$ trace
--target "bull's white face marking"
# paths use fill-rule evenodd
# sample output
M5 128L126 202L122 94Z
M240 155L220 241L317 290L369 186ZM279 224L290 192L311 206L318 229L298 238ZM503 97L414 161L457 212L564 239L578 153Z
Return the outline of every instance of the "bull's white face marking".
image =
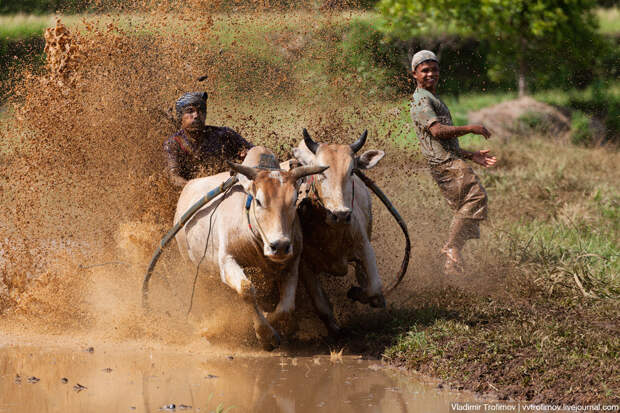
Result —
M354 162L353 154L348 146L344 145L322 145L321 150L317 151L316 162L322 165L328 165L331 167L324 172L324 177L318 180L323 203L328 210L334 214L351 212L353 200L353 187L352 174Z

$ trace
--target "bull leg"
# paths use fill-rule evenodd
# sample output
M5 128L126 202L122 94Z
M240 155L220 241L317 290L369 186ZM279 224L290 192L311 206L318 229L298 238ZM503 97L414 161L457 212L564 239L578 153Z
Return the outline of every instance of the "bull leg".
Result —
M295 308L295 298L298 282L299 274L298 272L300 257L298 257L293 264L291 270L280 284L280 300L274 312L268 315L268 320L274 328L286 336L292 335L296 330L296 325L293 312Z
M385 299L382 292L382 283L378 271L376 263L376 257L373 249L369 242L365 242L360 259L355 261L355 274L360 287L351 287L347 294L350 299L364 303L376 308L383 308L386 306Z
M331 337L341 335L342 331L335 318L333 312L333 308L320 282L320 274L314 274L302 261L301 268L301 278L311 299L316 312L321 320L325 325Z
M222 256L219 261L222 281L236 291L246 303L252 306L254 310L254 315L253 319L256 336L262 345L267 350L271 350L280 345L280 339L279 335L266 319L258 305L254 287L251 282L246 276L241 267L230 255Z

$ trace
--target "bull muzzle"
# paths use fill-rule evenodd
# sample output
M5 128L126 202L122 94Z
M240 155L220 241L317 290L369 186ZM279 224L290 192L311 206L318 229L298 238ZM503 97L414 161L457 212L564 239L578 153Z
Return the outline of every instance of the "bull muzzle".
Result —
M293 254L293 250L291 241L287 238L280 238L264 244L264 255L269 258L275 260L283 260L289 258Z
M352 210L349 208L346 208L333 211L329 210L326 219L328 224L350 224L352 217Z

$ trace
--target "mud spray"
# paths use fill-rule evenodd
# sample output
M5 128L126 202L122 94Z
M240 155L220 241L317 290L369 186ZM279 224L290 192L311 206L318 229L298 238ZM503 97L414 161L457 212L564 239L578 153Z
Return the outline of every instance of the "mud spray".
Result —
M207 90L209 94L207 124L231 126L251 142L273 148L282 160L290 157L290 149L301 140L301 129L306 126L316 141L350 143L365 129L370 129L367 147L386 150L385 160L369 174L385 190L408 223L413 241L412 262L406 280L388 304L405 302L411 290L438 283L440 262L437 252L451 214L432 186L414 147L393 144L395 137L409 132L396 129L397 120L407 108L373 99L361 79L356 78L354 69L329 72L329 65L344 65L338 44L344 33L341 28L355 13L328 5L283 10L248 3L233 10L212 2L189 2L181 8L160 2L116 11L107 6L105 14L91 15L66 26L60 21L46 32L46 65L16 74L1 129L0 176L2 207L0 214L0 324L4 332L30 332L113 341L134 340L156 343L186 345L224 340L226 345L254 345L249 314L239 311L238 298L211 274L200 274L192 315L186 318L194 270L180 262L175 244L167 250L154 275L152 300L157 303L155 313L145 317L140 306L140 284L153 249L171 224L178 195L165 177L162 142L178 128L171 119L173 101L185 91ZM385 285L393 283L402 257L402 233L375 198L374 246ZM347 301L345 294L353 279L351 274L346 279L325 280L341 322L365 316L373 310ZM301 287L298 296L300 338L311 338L324 333Z

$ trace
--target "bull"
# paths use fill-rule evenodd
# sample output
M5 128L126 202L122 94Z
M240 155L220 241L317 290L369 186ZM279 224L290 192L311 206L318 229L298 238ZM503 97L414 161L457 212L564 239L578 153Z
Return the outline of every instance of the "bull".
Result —
M372 228L372 206L369 192L364 183L353 171L373 168L386 154L381 150L369 150L357 155L367 139L367 130L363 133L357 141L350 145L315 143L305 128L303 134L304 140L292 151L295 158L306 166L326 166L330 167L323 173L310 177L305 184L305 197L299 204L298 211L302 225L304 248L300 265L300 276L311 298L315 309L331 335L341 335L341 329L334 317L332 306L320 282L320 275L345 276L348 272L348 264L354 264L356 278L360 287L352 287L348 293L349 298L368 304L373 307L385 307L385 300L382 290L382 284L377 267L375 253L370 243Z
M239 184L213 200L196 213L175 236L181 254L196 265L203 262L218 271L222 281L237 292L244 302L253 308L253 322L256 336L265 349L271 349L280 344L280 335L273 326L290 326L295 306L295 297L298 280L298 269L302 247L302 232L296 209L296 203L300 181L303 177L325 171L327 166L302 166L286 171L279 169L272 152L262 147L255 147L249 151L242 165L232 163L228 164L238 175ZM259 306L254 285L244 272L244 267L258 267L264 277L274 277L279 287L279 300L275 310L266 317ZM229 177L228 173L221 173L216 175L192 180L184 188L178 201L175 222L208 191L222 184ZM247 166L258 164L258 160L273 160L270 169Z

